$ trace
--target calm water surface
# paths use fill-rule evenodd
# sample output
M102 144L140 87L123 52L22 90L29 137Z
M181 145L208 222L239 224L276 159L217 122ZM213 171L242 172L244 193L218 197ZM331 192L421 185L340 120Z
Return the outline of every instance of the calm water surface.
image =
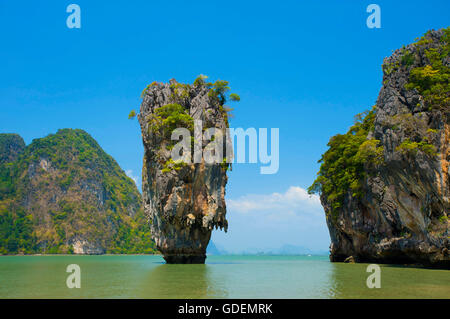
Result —
M450 298L450 271L381 265L381 289L368 289L366 285L367 275L366 270L367 264L354 264L330 263L327 256L208 256L206 265L165 265L161 256L133 256L117 255L113 256L0 256L0 298ZM81 289L69 289L66 285L67 274L66 267L70 264L78 264L81 268Z

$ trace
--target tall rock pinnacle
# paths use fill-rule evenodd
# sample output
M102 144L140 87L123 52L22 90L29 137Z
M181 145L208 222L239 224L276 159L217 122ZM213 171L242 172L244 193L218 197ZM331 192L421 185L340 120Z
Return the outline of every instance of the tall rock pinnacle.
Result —
M226 145L230 142L225 138L228 125L228 109L224 105L228 89L228 81L218 81L213 84L204 82L205 77L201 76L192 85L178 83L173 79L168 83L153 83L144 90L142 95L143 99L138 116L145 150L142 175L142 187L145 212L151 223L152 236L167 263L204 263L206 256L206 250L213 228L227 229L225 194L225 188L227 181L227 171L230 164L226 163ZM184 138L180 138L180 141L172 140L172 134L176 128L185 128L191 134L187 143L191 148L190 152L179 153L183 155L190 153L189 160L173 160L172 152ZM214 141L220 146L215 155L217 160L213 162L206 160L204 154ZM207 128L215 128L221 131L209 140L205 138ZM194 150L200 151L194 154Z

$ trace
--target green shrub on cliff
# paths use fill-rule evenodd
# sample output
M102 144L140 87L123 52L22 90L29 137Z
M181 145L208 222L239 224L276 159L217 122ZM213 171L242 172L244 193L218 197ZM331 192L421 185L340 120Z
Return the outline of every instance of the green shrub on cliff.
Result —
M189 115L184 107L179 104L174 103L172 104L168 104L157 109L156 108L155 115L150 119L152 130L161 131L164 135L170 139L171 133L177 128L186 128L193 132L194 123L193 118Z
M229 97L231 101L235 101L238 102L240 101L240 97L239 95L235 93L231 93Z
M402 65L409 66L413 65L415 61L415 55L410 52L404 51L402 57L401 56L401 61Z
M396 151L398 151L405 155L408 155L415 156L419 150L423 152L431 157L436 156L437 154L435 146L431 144L426 142L427 141L414 142L407 138L398 146L397 145Z
M423 96L430 109L438 109L447 110L450 106L450 81L450 68L446 65L445 60L448 59L450 52L450 27L444 30L444 35L441 39L439 47L425 49L426 65L414 68L410 71L409 80L405 87L407 90L415 89ZM416 45L420 47L428 44L427 38L429 33L427 33L422 39L418 41Z
M170 159L166 161L163 165L163 167L162 172L164 173L169 172L173 170L177 171L187 165L184 161L180 160L174 161L171 157Z
M128 119L134 119L136 116L136 112L135 110L131 110L128 116Z
M201 86L205 84L205 80L209 77L208 76L201 74L194 80L194 81L193 85L196 86Z
M314 182L308 189L309 194L316 193L323 194L331 205L331 212L333 216L336 216L342 207L346 195L351 191L352 196L361 196L362 192L361 183L366 174L364 168L376 166L383 163L383 147L379 145L379 141L374 139L367 139L368 133L374 129L375 106L371 111L367 111L355 117L355 123L346 134L338 134L332 137L328 144L329 148L322 156L318 163L322 163L317 178Z

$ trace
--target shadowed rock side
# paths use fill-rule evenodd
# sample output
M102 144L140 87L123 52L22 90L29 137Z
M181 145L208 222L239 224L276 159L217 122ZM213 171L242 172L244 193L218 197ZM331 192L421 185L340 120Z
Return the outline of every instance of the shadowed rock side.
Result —
M344 261L394 263L411 263L443 268L450 268L449 214L450 210L449 189L450 131L449 127L450 97L448 80L450 63L449 54L450 29L429 32L416 43L395 51L391 57L385 59L383 66L383 85L375 107L361 122L356 124L347 134L334 137L330 140L330 150L324 154L319 177L310 189L319 191L326 214L331 239L330 254L331 261ZM361 145L352 153L351 146L347 146L343 156L361 161L361 170L351 185L345 179L352 174L348 165L354 165L355 171L359 169L357 164L350 164L333 167L333 163L343 160L342 156L333 157L348 140L356 138L364 126L368 129ZM341 196L335 185L347 186Z
M171 150L176 142L171 141L171 133L174 128L186 126L192 133L194 121L201 120L203 128L216 127L226 132L228 125L227 112L224 108L226 87L227 82L205 83L200 77L193 85L181 84L172 79L169 84L154 82L143 91L143 100L138 118L140 123L145 151L142 175L142 186L145 212L151 221L151 232L158 248L162 253L167 263L205 263L206 251L213 227L227 230L225 195L225 186L227 182L226 172L229 164L206 164L202 158L201 163L189 164L174 162L171 158ZM194 133L196 143L202 139L199 132ZM203 139L201 146L203 150L209 142Z

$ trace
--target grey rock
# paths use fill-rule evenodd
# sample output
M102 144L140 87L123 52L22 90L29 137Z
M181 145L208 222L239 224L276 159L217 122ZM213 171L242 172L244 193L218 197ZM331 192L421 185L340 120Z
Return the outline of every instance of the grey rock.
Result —
M144 147L145 151L142 175L142 187L145 212L149 219L153 239L168 263L204 263L206 256L206 250L213 228L227 229L228 225L226 220L225 187L227 180L226 170L219 164L208 164L204 162L186 165L177 170L163 171L164 165L171 157L170 151L165 147L170 140L151 125L151 119L157 109L168 104L177 103L184 107L187 113L195 120L203 120L203 127L216 127L226 132L228 125L227 117L220 103L208 96L209 89L207 85L180 86L173 78L168 84L155 83L146 88L138 117L141 128ZM181 98L177 93L177 87L185 93ZM206 141L202 141L202 148L206 147ZM195 140L199 140L200 136L195 136Z
M360 262L399 263L409 263L446 268L450 268L449 244L450 226L448 218L450 213L449 169L450 153L450 140L449 105L442 105L439 110L429 108L418 91L405 89L412 68L424 66L428 61L424 51L442 45L443 30L430 32L426 37L430 42L421 46L415 44L409 45L402 50L397 50L383 63L397 66L390 72L384 71L383 86L379 94L373 136L381 142L384 148L384 164L375 173L363 180L364 195L360 198L352 197L350 193L345 197L343 210L336 219L327 216L327 224L331 235L330 258L333 262L354 259ZM429 138L437 151L437 156L430 156L419 150L415 156L410 156L398 151L397 147L408 138L412 141L418 141L428 135L428 129L437 130L435 134ZM414 63L408 66L401 63L401 57L406 51L415 54ZM323 193L321 199L326 212L332 211L326 197ZM395 120L400 117L407 119L400 124ZM448 58L445 63L449 67Z

